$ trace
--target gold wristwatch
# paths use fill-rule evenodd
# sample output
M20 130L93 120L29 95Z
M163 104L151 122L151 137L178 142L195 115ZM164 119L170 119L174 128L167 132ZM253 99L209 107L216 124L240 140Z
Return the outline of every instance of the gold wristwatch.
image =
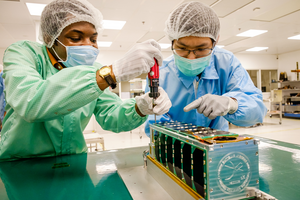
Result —
M112 71L110 67L109 66L106 66L102 67L99 71L99 76L103 78L113 90L114 89L116 88L116 83L112 77Z

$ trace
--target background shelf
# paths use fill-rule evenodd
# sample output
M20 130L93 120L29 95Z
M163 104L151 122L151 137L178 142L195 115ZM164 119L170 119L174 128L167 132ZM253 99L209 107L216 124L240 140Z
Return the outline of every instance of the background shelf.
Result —
M300 111L300 97L293 96L289 96L292 94L293 95L300 93L300 81L286 81L282 82L278 82L272 83L274 90L271 91L270 109L271 111L275 111L280 110L282 112L283 116L288 117L300 118L300 114L294 114L294 112L299 113L295 111ZM293 87L298 89L277 89L283 87L289 85ZM288 105L285 103L291 103L294 105ZM275 89L276 84L277 84L277 88ZM279 105L280 105L281 108L279 109ZM271 102L273 101L278 101L276 102Z

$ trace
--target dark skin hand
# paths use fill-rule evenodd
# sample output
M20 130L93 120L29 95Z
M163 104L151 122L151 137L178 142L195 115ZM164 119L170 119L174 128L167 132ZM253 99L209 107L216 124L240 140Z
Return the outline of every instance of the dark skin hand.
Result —
M78 22L68 26L65 28L57 39L66 46L92 46L98 49L97 40L98 33L93 25L87 22ZM50 53L58 60L60 60L56 55L53 50L54 49L60 58L65 61L67 56L66 52L66 48L57 41L55 40L54 44L53 44L52 48L49 48ZM96 79L98 86L102 91L106 89L109 85L108 84L103 78L98 75L99 73L99 69L96 73ZM142 114L138 108L136 104L135 106L136 112L142 117L146 116ZM110 65L111 70L112 74L111 75L116 83L116 79L113 73L112 69L112 65Z

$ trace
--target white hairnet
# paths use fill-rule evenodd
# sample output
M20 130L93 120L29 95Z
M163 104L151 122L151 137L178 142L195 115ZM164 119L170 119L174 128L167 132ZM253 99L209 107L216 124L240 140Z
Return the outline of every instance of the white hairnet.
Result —
M220 29L220 24L219 19L215 12L209 7L199 2L187 2L177 7L169 16L166 22L166 26L165 31L170 40L178 39L183 37L192 36L203 37L207 37L212 38L215 42L218 37Z
M103 17L100 11L87 1L85 0L55 0L46 6L43 11L41 16L40 31L39 39L45 43L47 47L51 47L53 44L55 39L60 35L64 28L74 23L83 21L88 22L94 25L99 35L102 29L102 23Z

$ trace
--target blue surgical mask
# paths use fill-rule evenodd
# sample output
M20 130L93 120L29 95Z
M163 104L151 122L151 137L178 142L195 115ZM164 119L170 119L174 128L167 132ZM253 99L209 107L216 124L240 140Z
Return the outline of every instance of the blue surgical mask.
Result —
M72 67L80 65L88 65L92 66L94 63L99 53L99 50L96 48L92 46L66 46L63 44L58 40L57 41L66 48L67 57L66 61L64 61L57 55L56 51L52 48L57 57L61 60L57 61L60 62L65 66L68 67Z
M180 56L174 53L175 63L180 71L187 76L196 76L204 71L204 70L209 64L211 56L211 54L205 57L200 58L191 60Z

